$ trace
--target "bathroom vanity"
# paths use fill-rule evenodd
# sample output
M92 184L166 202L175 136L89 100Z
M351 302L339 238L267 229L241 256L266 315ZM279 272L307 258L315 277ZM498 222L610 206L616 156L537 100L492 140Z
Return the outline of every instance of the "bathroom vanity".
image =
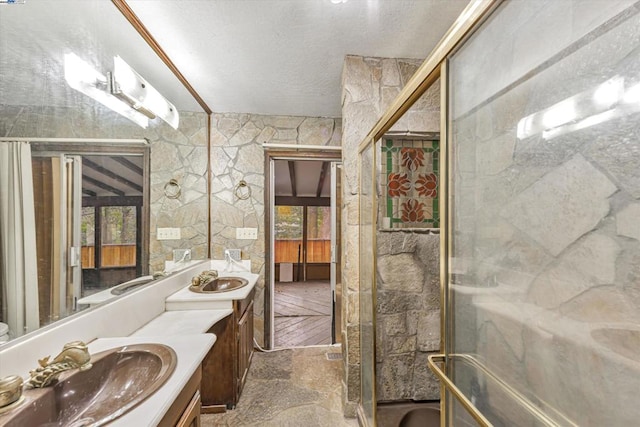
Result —
M254 287L259 275L246 272L227 274L242 277L249 282L246 286L232 291L213 294L197 294L188 290L191 278L206 269L222 269L225 262L206 261L134 290L116 300L86 311L16 340L9 345L0 347L0 377L17 374L27 379L27 372L36 367L40 358L49 354L56 355L66 342L81 340L87 343L91 355L107 350L140 344L161 344L172 349L176 356L175 370L163 384L146 399L117 418L109 426L198 426L202 401L205 405L202 412L218 411L234 407L240 395L253 350L253 311Z
M242 391L253 353L253 311L255 291L254 287L259 275L246 272L225 272L220 268L220 277L238 277L247 281L247 285L227 292L211 293L198 293L185 288L168 297L166 301L166 315L175 310L182 312L193 310L228 310L228 315L213 325L207 332L213 334L217 337L216 345L210 350L202 364L203 371L202 390L202 413L216 413L235 408Z
M243 388L253 352L253 300L255 291L253 289L245 299L233 301L233 312L223 320L215 324L208 332L214 334L217 338L217 344L212 348L203 362L202 403L202 413L209 413L223 412L227 409L233 409L238 402Z

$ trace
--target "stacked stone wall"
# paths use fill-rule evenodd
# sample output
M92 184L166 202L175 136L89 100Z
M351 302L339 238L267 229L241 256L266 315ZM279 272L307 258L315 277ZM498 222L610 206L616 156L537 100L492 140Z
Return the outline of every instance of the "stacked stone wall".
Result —
M341 120L332 118L317 118L290 116L272 116L230 113L213 113L212 118L211 141L211 168L212 178L211 201L211 254L213 259L223 259L225 249L232 248L241 249L243 259L250 259L253 272L260 275L256 288L254 311L254 334L259 344L264 345L265 235L264 177L265 157L263 143L332 146L340 146L342 133ZM258 240L236 240L236 229L240 227L258 228ZM239 199L235 194L235 188L241 180L245 181L251 190L251 196L245 200Z
M376 370L377 398L378 402L405 400L440 400L439 380L429 371L427 360L428 354L440 352L440 287L439 260L440 236L425 230L424 232L412 231L382 231L377 233L377 249L378 253L376 301Z
M357 405L361 395L360 374L360 352L372 350L360 348L359 279L358 269L359 254L358 159L359 145L419 67L423 61L416 59L395 59L346 56L342 79L343 160L344 164L343 181L343 221L342 225L343 247L343 308L342 343L346 348L344 361L343 408L346 415L355 417ZM440 118L440 85L437 81L406 114L392 127L391 131L439 132Z

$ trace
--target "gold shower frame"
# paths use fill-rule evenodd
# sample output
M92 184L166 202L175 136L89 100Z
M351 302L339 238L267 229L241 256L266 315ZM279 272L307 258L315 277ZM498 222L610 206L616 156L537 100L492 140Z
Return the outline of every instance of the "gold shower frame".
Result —
M440 77L441 84L440 168L440 201L439 207L441 216L440 229L440 278L441 308L441 332L440 349L445 353L429 356L429 363L431 368L441 380L441 410L445 416L441 418L441 427L446 427L450 416L444 412L451 409L446 402L448 393L454 395L471 416L483 427L491 426L488 420L471 403L447 376L447 361L450 351L446 341L447 331L452 323L449 318L451 314L451 304L448 287L448 262L450 253L451 215L448 202L449 196L448 188L450 165L449 148L447 142L449 124L448 113L447 59L494 10L501 4L504 0L472 0L463 11L382 116L359 145L358 150L359 159L365 150L376 143L412 106ZM358 406L358 418L366 427L367 423L363 415L363 408L361 402ZM375 275L373 275L372 292L372 303L374 308L376 299L375 282ZM371 215L374 219L377 212L377 200L374 196ZM372 396L374 404L376 400L375 380L372 385ZM375 243L376 222L372 220L372 235ZM373 316L373 327L375 332L375 310ZM371 263L375 271L375 256ZM444 370L437 365L442 362ZM374 354L374 370L376 363ZM375 149L373 149L375 162Z

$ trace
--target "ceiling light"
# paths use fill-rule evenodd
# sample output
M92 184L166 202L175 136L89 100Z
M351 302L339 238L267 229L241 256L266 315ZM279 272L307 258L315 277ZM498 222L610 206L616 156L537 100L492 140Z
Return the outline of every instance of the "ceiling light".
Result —
M109 85L107 77L96 70L89 64L73 53L64 54L64 69L65 79L68 85L74 89L79 91L104 105L113 111L118 113L144 128L148 128L148 118L136 111L131 109L129 106L113 96L107 91Z
M112 94L118 98L126 102L135 110L143 114L152 119L157 116L166 122L176 130L179 123L179 115L175 106L167 100L154 88L121 58L117 55L114 59L114 71L110 81L110 89Z
M346 3L349 0L331 0L331 3L336 4Z

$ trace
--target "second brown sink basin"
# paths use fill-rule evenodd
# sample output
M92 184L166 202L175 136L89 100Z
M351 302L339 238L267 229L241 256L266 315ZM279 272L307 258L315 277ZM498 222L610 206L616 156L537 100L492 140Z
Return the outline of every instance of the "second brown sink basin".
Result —
M204 285L191 285L189 288L191 291L199 293L216 293L230 291L240 288L247 285L248 281L246 279L238 277L219 277L212 280Z
M114 295L121 295L131 291L150 282L154 281L153 276L143 276L121 284L111 288L111 293Z
M177 361L175 352L170 347L159 344L138 344L121 347L98 353L92 356L92 368L85 371L71 371L69 375L61 378L59 382L50 387L25 391L25 403L14 410L0 416L0 424L8 427L29 426L100 426L110 422L126 413L149 397L168 379L175 369Z

